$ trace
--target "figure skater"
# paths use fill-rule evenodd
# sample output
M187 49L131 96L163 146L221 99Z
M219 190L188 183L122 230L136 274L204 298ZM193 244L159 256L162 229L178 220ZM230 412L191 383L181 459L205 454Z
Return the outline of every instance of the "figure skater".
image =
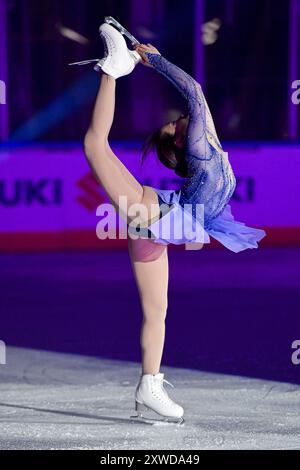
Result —
M130 258L141 301L143 320L141 331L142 371L135 393L135 405L139 417L146 408L154 411L167 420L183 421L184 409L169 397L164 387L164 375L160 370L165 334L165 321L167 309L168 274L168 259L167 248L170 243L177 244L209 243L209 234L233 252L257 247L257 242L265 236L264 230L248 227L243 223L234 220L228 203L235 189L236 181L228 157L217 136L212 118L200 85L188 74L162 56L153 45L136 43L133 50L128 50L126 42L117 25L103 23L100 27L100 34L104 43L105 57L96 64L95 69L102 72L101 81L90 125L84 140L85 154L95 176L106 192L111 203L121 212L132 232L132 223L137 224L139 237L129 236L128 243ZM144 147L144 155L154 145L160 161L185 179L180 190L164 190L141 185L112 151L108 139L114 116L116 79L132 72L138 62L160 73L176 87L186 100L189 114L164 125L149 137ZM120 204L119 196L126 196L128 208L136 204L144 208L138 219L128 210L124 215L124 209ZM178 229L185 219L202 230L194 232L189 225L178 238ZM172 219L173 229L169 234L164 228L164 220L167 226ZM205 210L198 213L195 209L198 204Z

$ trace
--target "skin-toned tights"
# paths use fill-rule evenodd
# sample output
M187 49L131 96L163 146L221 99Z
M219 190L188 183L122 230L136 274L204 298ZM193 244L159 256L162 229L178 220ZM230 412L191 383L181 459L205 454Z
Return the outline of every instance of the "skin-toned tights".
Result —
M110 201L128 223L133 219L131 213L124 213L119 205L119 196L127 196L127 207L137 203L145 205L147 211L147 216L141 216L141 223L147 226L151 220L156 219L159 215L158 197L153 189L147 186L142 186L127 169L118 158L109 146L108 137L114 119L116 79L103 73L90 125L85 137L84 143L85 153L90 166L96 178L106 192ZM133 240L128 237L128 245L131 264L138 289L143 313L143 318L140 338L142 354L142 374L155 374L159 372L162 357L165 335L165 320L167 309L168 275L168 255L166 246L155 244L150 239L141 239ZM124 315L129 314L125 310Z

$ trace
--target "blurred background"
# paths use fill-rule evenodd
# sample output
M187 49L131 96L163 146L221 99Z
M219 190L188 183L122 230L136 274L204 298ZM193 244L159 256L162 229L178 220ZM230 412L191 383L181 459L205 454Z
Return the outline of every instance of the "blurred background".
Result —
M141 42L152 43L169 60L185 70L201 83L223 145L227 151L237 178L237 187L232 199L232 209L236 219L266 230L267 236L257 249L235 254L213 242L200 251L188 252L181 248L170 247L170 296L164 364L242 375L300 382L300 366L292 362L293 342L300 339L299 302L300 221L299 212L300 161L298 88L300 84L299 53L300 0L122 0L0 0L0 307L1 311L0 338L9 345L85 354L122 360L140 361L139 340L141 311L126 249L127 241L96 238L97 206L107 198L93 178L82 151L82 141L88 126L100 78L90 66L70 67L67 63L103 57L104 49L97 30L106 15L113 16ZM156 187L176 189L182 182L176 175L159 165L153 154L141 168L140 155L143 141L150 132L178 116L186 107L186 103L168 81L151 69L139 65L130 75L117 80L116 113L109 140L114 151L141 182Z
M8 128L5 137L20 141L78 141L86 130L98 80L89 67L68 68L69 62L102 56L104 50L97 30L107 14L115 17L142 42L151 42L170 60L201 80L219 132L225 140L287 140L292 137L288 119L290 102L289 93L289 59L293 59L289 46L289 1L271 1L211 0L206 2L173 0L140 1L84 0L71 1L5 0L4 4L5 14L1 15L1 31L7 46L0 60L6 62ZM146 69L118 82L117 114L111 138L125 140L142 139L147 131L169 118L170 111L179 107L181 103L178 93L163 80L158 79ZM33 124L43 112L44 122ZM71 92L76 96L70 101ZM150 82L145 89L146 78Z

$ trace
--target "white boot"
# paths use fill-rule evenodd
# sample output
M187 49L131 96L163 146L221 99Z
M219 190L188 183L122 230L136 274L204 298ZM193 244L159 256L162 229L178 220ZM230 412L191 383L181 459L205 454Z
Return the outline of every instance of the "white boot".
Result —
M94 68L97 71L103 70L102 71L116 79L122 76L129 74L141 60L141 56L135 51L130 51L122 34L109 24L104 23L99 27L100 34L104 44L105 50L105 57L96 64Z
M159 373L155 375L147 374L142 375L135 392L135 407L139 417L142 417L142 412L148 409L154 411L168 420L168 418L179 422L183 422L184 409L173 401L168 395L163 386L163 382L165 382L172 386L169 382L164 379L164 373Z

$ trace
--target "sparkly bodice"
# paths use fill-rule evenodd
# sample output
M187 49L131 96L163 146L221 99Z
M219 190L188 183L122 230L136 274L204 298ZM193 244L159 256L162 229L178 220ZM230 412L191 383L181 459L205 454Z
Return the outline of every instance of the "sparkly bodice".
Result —
M236 184L235 177L228 159L228 153L224 151L218 138L212 117L200 84L194 80L191 76L159 54L146 53L152 67L170 81L179 91L187 101L189 120L185 142L188 175L181 188L179 204L191 204L194 213L195 204L204 204L205 228L209 228L211 221L217 217L224 209L234 191Z

